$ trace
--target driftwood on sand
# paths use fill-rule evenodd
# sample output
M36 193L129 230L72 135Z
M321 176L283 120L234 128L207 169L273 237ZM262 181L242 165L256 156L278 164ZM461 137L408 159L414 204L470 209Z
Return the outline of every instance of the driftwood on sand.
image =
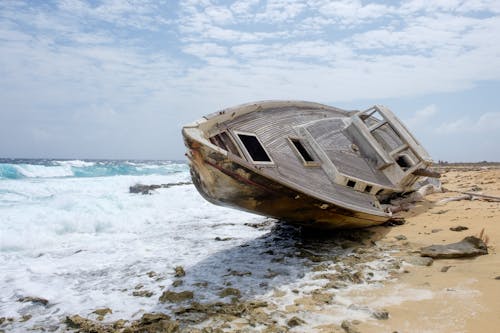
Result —
M475 193L467 192L455 191L451 191L449 192L454 192L462 194L462 195L457 196L443 199L436 203L439 205L442 205L452 201L473 200L479 200L491 202L500 202L500 197L490 196L491 195L486 195Z

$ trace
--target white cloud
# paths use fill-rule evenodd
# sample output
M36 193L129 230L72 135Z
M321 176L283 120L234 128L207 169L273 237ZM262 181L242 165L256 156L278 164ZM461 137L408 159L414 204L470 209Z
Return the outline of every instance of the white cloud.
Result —
M234 19L232 13L228 8L220 6L210 6L205 9L205 13L210 19L213 24L220 25L224 25L229 24L234 22Z
M405 121L405 122L408 126L413 128L423 124L425 124L437 114L438 110L436 105L435 104L431 104L419 110L417 110L413 116Z
M62 14L68 15L73 18L76 17L88 18L108 22L118 26L133 27L139 29L152 30L156 30L165 25L171 22L167 19L160 15L162 8L160 4L154 1L140 0L130 0L126 1L116 0L104 0L94 6L85 1L81 0L60 0L58 4Z
M348 59L353 55L352 51L339 43L334 44L323 40L313 40L309 41L298 41L286 43L247 43L235 46L231 48L232 52L236 55L248 61L255 61L263 58L284 61L304 61L307 59L316 63L332 63Z
M412 0L406 1L401 5L400 11L404 14L416 14L420 12L433 13L440 11L456 12L460 13L481 12L486 11L496 13L500 13L500 3L496 0L444 0L439 1L429 0Z
M436 129L437 133L452 134L480 133L484 133L493 132L500 133L500 112L488 112L480 115L478 119L473 119L470 117L462 117L458 119L448 122L443 123Z
M293 19L297 16L306 8L306 4L302 1L295 1L291 2L286 0L268 0L265 7L263 11L258 13L255 20L267 23L284 22L289 21Z
M181 14L179 20L179 29L183 36L183 40L189 42L202 42L213 41L237 43L248 42L253 42L282 37L286 34L281 31L266 32L264 31L252 31L235 27L228 27L234 20L231 11L223 7L213 5L208 2L183 1L181 4Z
M457 10L457 11L461 12L480 11L487 11L495 13L500 13L500 3L496 0L469 0L467 1L463 1Z
M349 26L357 24L365 24L371 21L385 16L395 11L395 8L388 6L379 4L369 3L365 5L360 0L344 0L338 1L318 0L316 1L312 1L312 5L316 10L319 13L323 16L334 19L339 23L346 26Z
M234 13L240 17L250 17L249 13L251 13L255 6L259 4L261 0L238 0L233 2L233 4L231 4L230 8Z
M225 56L228 52L226 47L219 45L215 43L193 43L184 47L183 50L186 53L191 54L198 57L207 58L213 56Z

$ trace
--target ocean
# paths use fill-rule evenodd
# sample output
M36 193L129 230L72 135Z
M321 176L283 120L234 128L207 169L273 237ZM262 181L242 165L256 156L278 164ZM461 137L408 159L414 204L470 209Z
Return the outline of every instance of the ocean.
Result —
M5 318L0 329L22 332L28 329L56 331L63 331L65 316L76 314L89 318L95 318L93 311L100 308L112 308L105 320L135 319L148 312L172 313L175 305L159 302L159 296L176 282L175 267L182 266L186 274L177 290L192 290L197 302L205 303L231 300L220 296L221 290L230 286L239 290L243 299L263 299L272 302L279 311L278 322L287 321L286 307L300 298L325 285L325 280L316 277L319 264L330 264L330 274L346 268L342 260L360 255L343 243L345 239L311 236L298 229L268 218L210 204L200 196L193 185L186 184L153 190L149 195L129 193L129 187L136 184L173 184L190 182L189 165L180 161L35 160L1 159L0 168L0 316ZM391 269L399 269L388 252L378 251L350 269L363 272L363 281L347 281L334 302L328 303L333 310L328 315L309 313L303 315L307 323L341 322L344 318L361 319L370 317L370 312L353 307L347 293L353 289L372 288L389 277ZM48 304L21 301L26 297L36 297L47 300Z

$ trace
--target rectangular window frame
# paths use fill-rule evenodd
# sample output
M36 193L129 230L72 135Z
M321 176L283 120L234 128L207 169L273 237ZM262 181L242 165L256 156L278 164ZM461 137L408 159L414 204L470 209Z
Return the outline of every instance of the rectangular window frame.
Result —
M306 143L305 145L304 139L299 137L288 137L287 140L292 150L300 161L301 161L304 166L309 167L316 167L320 166L317 156L313 153L311 147ZM299 142L314 161L306 161L305 159L300 152L293 142L293 140L297 140Z
M256 134L248 132L233 130L232 132L233 136L237 142L240 150L246 158L249 161L255 164L261 165L264 166L274 166L274 161L271 155L265 147L262 142ZM255 137L260 145L267 155L269 157L270 161L255 161L251 156L246 147L243 143L239 136L240 135L252 136Z
M218 133L209 137L209 141L220 148L225 150L230 154L234 156L239 158L243 158L243 153L240 148L238 144L233 137L232 133L229 132L231 131L226 130ZM229 142L229 146L224 140L224 136L226 137ZM235 151L232 150L234 149Z

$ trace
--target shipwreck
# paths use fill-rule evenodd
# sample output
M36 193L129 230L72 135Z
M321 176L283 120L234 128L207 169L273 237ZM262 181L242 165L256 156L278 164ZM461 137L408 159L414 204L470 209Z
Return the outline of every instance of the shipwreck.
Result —
M397 117L387 107L376 105L363 111L348 111L322 104L300 101L262 101L229 108L206 116L182 129L193 182L203 197L214 204L227 206L301 225L323 228L345 228L364 227L384 223L392 217L390 206L383 203L390 197L414 191L418 181L425 177L437 176L429 168L433 162L428 153Z

